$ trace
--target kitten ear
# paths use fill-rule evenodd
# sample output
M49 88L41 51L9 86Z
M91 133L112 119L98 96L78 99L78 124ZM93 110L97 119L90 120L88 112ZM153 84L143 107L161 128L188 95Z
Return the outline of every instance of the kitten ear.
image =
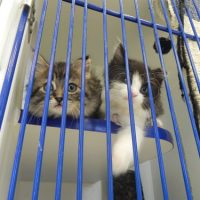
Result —
M87 55L86 58L86 73L90 73L90 71L92 63L91 59L89 55Z
M37 65L44 67L49 67L49 65L45 59L39 54L38 57Z
M112 61L119 64L123 64L126 62L124 61L125 55L125 51L123 46L122 43L119 43L116 48L114 52L114 55Z
M36 70L35 75L35 77L37 77L46 71L49 67L49 65L45 59L39 54L38 57Z
M153 77L154 77L159 81L160 85L161 85L164 79L164 75L163 71L159 68L155 69L152 70Z
M88 54L85 58L86 68L85 67L86 73L86 78L89 79L91 75L91 66L92 64L91 59L89 55ZM79 58L72 64L74 68L76 68L79 74L81 75L82 63L82 58Z

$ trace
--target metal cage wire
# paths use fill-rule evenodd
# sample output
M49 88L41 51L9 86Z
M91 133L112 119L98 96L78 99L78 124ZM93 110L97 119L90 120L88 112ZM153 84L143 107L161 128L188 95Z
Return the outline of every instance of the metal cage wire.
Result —
M102 13L103 21L104 49L105 94L106 108L107 159L108 183L108 199L113 200L112 161L111 140L110 107L108 65L108 49L107 14L121 19L122 40L125 51L125 58L129 107L130 112L131 128L133 147L134 161L137 195L137 199L142 200L142 192L139 166L139 162L136 139L134 119L133 104L131 96L131 88L129 74L128 51L127 47L125 21L129 21L137 24L138 26L142 57L144 62L148 81L148 87L152 119L159 166L164 200L169 198L164 165L157 124L153 98L148 69L147 59L143 36L142 26L151 27L153 30L161 66L164 74L164 80L176 141L186 191L187 199L192 199L192 193L186 164L176 115L173 102L165 65L160 44L158 30L163 31L168 33L171 41L174 56L176 61L178 72L185 97L187 109L189 114L198 153L200 155L200 142L191 104L188 94L174 40L172 35L180 36L183 38L198 88L200 90L200 84L199 79L191 53L188 43L188 39L195 40L200 48L200 39L193 23L191 15L187 7L185 9L193 30L194 35L189 34L184 32L184 28L177 10L174 0L172 0L176 16L180 26L180 30L173 30L171 27L164 1L160 0L161 5L166 23L166 27L155 23L155 16L151 0L148 0L148 4L152 21L148 21L141 19L137 0L133 0L133 4L136 12L136 17L124 14L123 7L123 1L119 0L120 9L119 13L112 10L108 10L106 6L106 0L102 0L102 8L86 1L74 0L58 0L51 52L50 63L47 85L47 90L45 98L44 110L41 124L40 137L37 155L37 160L35 166L35 173L32 194L32 199L38 199L40 183L41 170L42 164L48 113L51 83L53 74L53 66L55 57L62 2L64 1L71 3L70 22L68 37L66 57L66 75L65 77L63 105L62 111L57 168L57 173L55 193L55 199L61 199L63 166L66 125L66 115L67 107L69 74L72 48L72 43L74 24L75 5L80 6L84 9L83 17L82 54L83 62L82 62L81 85L81 95L79 127L78 162L77 171L77 193L76 200L82 199L83 156L84 142L84 106L85 84L85 61L87 41L87 17L88 9ZM45 20L48 4L48 0L44 0L42 10L33 60L30 73L29 82L20 127L13 167L8 195L9 200L14 199L17 179L18 174L23 143L27 121L29 106L33 85L35 72ZM12 81L23 35L30 8L28 6L24 6L10 59L4 81L0 97L0 127L2 124ZM200 15L199 10L194 0L192 1L200 20Z

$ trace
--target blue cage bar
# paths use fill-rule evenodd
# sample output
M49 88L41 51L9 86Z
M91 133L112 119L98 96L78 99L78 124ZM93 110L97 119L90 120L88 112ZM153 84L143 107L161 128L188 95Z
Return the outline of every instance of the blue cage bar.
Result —
M82 195L83 179L83 158L84 140L84 108L85 102L84 104L85 96L85 80L86 64L86 60L87 40L87 16L88 18L87 0L85 0L84 3L83 23L82 42L82 61L81 80L81 84L82 88L81 90L80 109L80 119L79 136L78 153L78 157L77 176L77 188L76 199L82 199Z
M37 38L35 51L33 61L31 68L30 76L29 80L30 80L27 91L27 93L25 101L24 110L21 122L16 150L13 166L13 168L10 181L10 185L8 194L8 198L9 200L14 199L15 192L17 179L19 168L20 163L21 155L23 144L26 126L27 119L30 101L31 96L32 92L33 85L35 72L37 62L39 51L42 35L45 19L47 8L48 2L49 1L45 0L43 4L42 10L42 14L40 20L40 21Z
M55 195L55 199L57 200L61 199L62 181L63 165L64 153L65 137L66 119L67 108L68 90L68 86L70 69L70 65L72 46L73 33L74 23L75 3L75 0L74 0L71 5L70 22L70 26L68 36L67 52L66 61L66 69L64 89L63 106L61 123L60 136L59 147L58 156L57 171L56 186Z
M103 23L104 41L104 75L105 93L106 111L106 124L107 142L107 165L108 189L108 199L113 199L113 187L112 168L112 161L111 142L111 132L110 113L110 103L109 84L109 80L108 61L108 44L107 25L106 4L107 3L106 0L103 0Z
M55 24L53 37L52 44L51 54L50 61L48 77L46 91L44 106L42 120L41 128L40 132L40 136L38 148L37 157L36 163L34 180L33 184L32 199L36 200L37 199L38 199L39 192L39 188L41 172L43 156L44 147L45 141L46 127L48 115L48 111L49 105L50 96L51 84L53 76L53 69L56 51L56 47L57 43L58 33L60 21L60 16L62 4L62 0L59 0L58 3L57 7Z
M131 96L131 86L129 70L128 54L126 36L126 32L124 19L123 10L123 5L122 0L120 0L120 6L121 22L122 32L123 44L125 52L125 62L126 70L127 86L128 96L130 115L130 122L132 122L131 125L131 130L133 146L134 161L134 165L136 174L136 186L138 198L139 199L141 200L142 198L141 180L140 175L139 166L139 162L137 146L136 138L135 123L133 109L133 102Z

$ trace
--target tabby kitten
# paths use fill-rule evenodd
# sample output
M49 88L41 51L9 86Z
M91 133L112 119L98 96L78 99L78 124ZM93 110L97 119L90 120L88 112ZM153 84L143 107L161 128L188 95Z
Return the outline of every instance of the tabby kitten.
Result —
M35 74L35 78L34 83L32 95L29 109L32 115L39 117L41 117L43 113L44 99L45 99L47 80L48 76L49 64L45 60L45 59L39 56ZM101 87L100 82L95 75L91 69L91 58L88 56L86 56L86 68L85 91L85 116L87 117L95 115L98 111L101 101ZM80 104L81 82L81 78L82 58L79 58L72 63L70 67L70 73L68 89L68 102L67 115L71 116L75 118L78 118L80 114ZM51 91L49 105L49 110L48 115L53 117L57 117L61 116L62 112L63 93L64 87L64 83L66 67L66 62L57 62L54 66L53 77L51 87Z
M123 44L119 44L109 65L110 96L111 116L112 121L120 125L121 125L121 129L118 131L117 138L113 145L112 152L113 176L117 176L126 172L129 168L133 166L133 157L132 142L129 111L127 87L126 78L124 49L122 45ZM150 107L148 95L148 88L145 67L143 63L135 60L129 59L129 65L131 85L131 89L134 111L135 124L137 141L138 152L140 153L140 149L143 142L145 131L146 124L150 122ZM163 79L163 72L159 69L149 69L151 83L155 106L157 116L161 115L163 111L160 95L161 86ZM105 109L105 95L103 90L102 92L102 103L101 110ZM161 125L161 123L158 119L159 125Z

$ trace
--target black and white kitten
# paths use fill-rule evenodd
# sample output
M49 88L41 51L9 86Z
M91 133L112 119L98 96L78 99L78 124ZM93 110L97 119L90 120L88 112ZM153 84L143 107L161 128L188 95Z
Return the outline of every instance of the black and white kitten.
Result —
M135 172L131 170L128 170L126 173L116 177L114 177L113 184L114 196L114 200L137 200L136 184L135 181Z
M48 75L49 65L45 60L45 59L39 56L35 74L35 78L34 83L29 110L31 114L38 117L42 117L45 96L46 92L46 87ZM91 69L91 58L88 56L86 56L86 67L85 90L85 116L87 117L95 115L98 111L99 107L101 103L101 92L102 88L100 82L95 75ZM53 77L51 87L51 91L49 105L49 110L48 115L53 117L57 117L61 116L62 112L62 108L64 84L65 75L66 67L66 62L57 62L54 66L53 73ZM79 58L72 63L70 67L70 75L68 89L68 104L67 115L71 116L75 118L78 118L80 114L80 103L81 81L81 76L82 58Z
M126 78L124 51L122 44L119 44L109 65L110 96L111 116L112 121L121 125L121 129L118 131L117 138L113 145L112 152L113 175L117 176L126 172L133 164L133 157L132 142L130 122L128 100L128 96ZM143 63L135 60L129 59L129 65L131 85L132 98L133 102L135 123L137 142L138 151L140 154L140 149L143 142L145 131L146 124L150 122L150 107L148 95L148 88L145 67ZM161 86L163 79L163 74L161 69L151 69L149 68L151 83L157 117L164 112L163 111L160 95ZM101 110L105 110L105 93L106 92L102 91L102 103ZM157 119L159 127L161 125L161 121Z

